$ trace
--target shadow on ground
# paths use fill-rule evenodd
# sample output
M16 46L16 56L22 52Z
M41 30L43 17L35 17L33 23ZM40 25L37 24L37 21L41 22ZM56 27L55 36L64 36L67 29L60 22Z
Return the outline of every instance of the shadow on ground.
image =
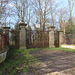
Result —
M39 51L31 51L30 53L34 56L39 60L38 65L36 72L37 72L42 75L49 73L59 71L57 72L61 71L74 67L75 67L75 53L71 52L67 52L56 50L57 51L52 50L54 51L50 50L41 50Z

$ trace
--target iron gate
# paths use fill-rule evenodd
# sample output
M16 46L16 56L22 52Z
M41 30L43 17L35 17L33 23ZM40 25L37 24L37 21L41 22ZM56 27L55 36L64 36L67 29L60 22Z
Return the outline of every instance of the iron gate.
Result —
M46 31L42 32L44 31L34 30L27 30L26 36L26 40L27 48L38 48L45 47L49 47L49 31Z
M13 47L13 48L17 48L18 50L19 46L19 31L13 30L11 30L9 36L9 45Z
M59 31L55 31L54 34L54 38L55 40L54 41L55 47L59 47Z

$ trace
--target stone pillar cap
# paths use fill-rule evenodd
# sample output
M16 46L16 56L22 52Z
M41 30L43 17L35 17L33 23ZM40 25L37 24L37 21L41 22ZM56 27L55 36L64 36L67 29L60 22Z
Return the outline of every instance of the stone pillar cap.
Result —
M22 20L20 24L19 23L19 27L22 26L26 26L28 25L24 23L24 20L22 16Z
M2 27L5 29L10 29L10 27Z
M56 28L54 26L50 26L50 28Z
M51 26L47 28L50 30L56 28L53 26Z
M20 26L24 27L28 25L23 22L19 24L19 29L22 27Z
M50 26L49 28L48 26L48 30L50 28L56 28L54 26Z
M19 25L19 27L22 26L26 26L28 25L23 22L22 21Z
M22 26L26 26L28 25L24 23L24 19L22 15L22 19L20 25L19 23L19 27Z

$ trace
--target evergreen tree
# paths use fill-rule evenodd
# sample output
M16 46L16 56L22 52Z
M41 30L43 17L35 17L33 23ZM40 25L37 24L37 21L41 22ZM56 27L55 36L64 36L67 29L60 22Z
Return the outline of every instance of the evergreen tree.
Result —
M67 23L66 28L66 34L71 34L75 33L75 27L74 23L73 23L71 18L70 18Z

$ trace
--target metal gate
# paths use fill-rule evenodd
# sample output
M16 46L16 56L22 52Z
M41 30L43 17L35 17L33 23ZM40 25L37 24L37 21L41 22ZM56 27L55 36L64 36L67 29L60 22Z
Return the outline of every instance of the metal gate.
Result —
M26 36L26 40L27 48L38 48L45 47L49 47L49 32L48 31L44 31L43 33L43 31L35 30L27 30Z
M19 31L13 30L11 32L10 30L9 39L9 45L13 47L13 48L17 48L18 50L19 46Z
M6 46L7 48L7 43L6 34L0 32L0 48L1 50L5 48Z
M54 34L54 38L55 40L54 41L55 47L59 47L59 31L55 31Z

